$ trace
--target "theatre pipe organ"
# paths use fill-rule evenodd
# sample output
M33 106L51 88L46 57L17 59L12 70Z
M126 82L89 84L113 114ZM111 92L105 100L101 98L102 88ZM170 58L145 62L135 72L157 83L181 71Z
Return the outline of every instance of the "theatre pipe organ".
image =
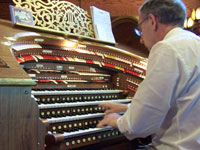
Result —
M87 38L80 36L72 36L63 34L60 32L55 32L41 28L36 28L18 25L13 26L8 21L0 20L1 34L1 47L5 47L6 51L11 51L16 60L24 70L23 73L33 79L30 81L37 84L31 85L32 89L27 100L25 97L21 110L25 109L30 100L35 101L39 112L39 116L37 122L42 122L46 128L40 128L42 134L46 132L46 136L37 143L46 144L46 149L53 150L61 150L77 148L92 145L124 139L123 135L117 130L111 127L99 128L96 127L97 123L102 119L105 114L102 108L98 106L100 103L107 102L130 103L139 85L145 77L145 73L147 60L124 50L116 48L108 43L99 41L91 38Z

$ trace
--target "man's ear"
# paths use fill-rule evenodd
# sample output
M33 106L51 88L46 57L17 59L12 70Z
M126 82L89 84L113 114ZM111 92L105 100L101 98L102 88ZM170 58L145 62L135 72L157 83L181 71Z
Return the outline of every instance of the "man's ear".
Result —
M150 22L151 26L152 24L153 30L155 30L156 32L158 25L158 23L156 17L152 14L150 13L148 16L148 18Z

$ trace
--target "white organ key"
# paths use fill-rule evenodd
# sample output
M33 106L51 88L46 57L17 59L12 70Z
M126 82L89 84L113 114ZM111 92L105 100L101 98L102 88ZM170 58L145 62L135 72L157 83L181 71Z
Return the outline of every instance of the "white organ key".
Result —
M115 100L109 100L93 101L77 102L73 103L69 103L65 102L67 103L63 103L47 104L39 104L38 108L39 107L41 109L57 108L67 107L71 107L84 106L94 105L98 105L105 102L110 102L123 103L127 103L131 102L132 99L119 99Z
M44 91L36 91L32 90L32 95L66 95L81 94L103 94L118 93L123 92L123 90L70 90L58 91L54 90L56 91L46 91L48 90Z
M111 126L107 126L103 128L91 128L83 130L80 130L72 132L64 132L63 135L65 138L69 138L88 134L96 133L104 131L112 130L113 128Z
M105 113L98 113L94 114L90 114L82 115L71 116L63 117L55 118L47 119L48 121L48 123L52 123L63 122L71 121L78 120L86 119L93 118L101 117L105 115Z

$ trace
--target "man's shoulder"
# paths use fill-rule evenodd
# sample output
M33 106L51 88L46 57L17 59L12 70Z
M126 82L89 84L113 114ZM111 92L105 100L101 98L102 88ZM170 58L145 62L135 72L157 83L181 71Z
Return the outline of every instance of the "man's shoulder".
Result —
M164 39L163 38L164 43L165 41L169 43L185 42L187 42L189 40L200 40L200 37L194 33L190 31L180 28L176 28L174 29L168 33Z

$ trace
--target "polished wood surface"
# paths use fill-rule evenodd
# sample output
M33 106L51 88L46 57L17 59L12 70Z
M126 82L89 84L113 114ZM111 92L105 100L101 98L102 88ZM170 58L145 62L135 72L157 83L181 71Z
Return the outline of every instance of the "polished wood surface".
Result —
M0 146L2 150L12 150L16 149L21 150L44 150L44 138L45 132L44 134L45 129L43 124L39 121L38 114L37 104L30 98L31 87L23 86L17 87L16 85L15 87L11 86L0 86L0 119L1 117L0 124L1 133L0 142Z

